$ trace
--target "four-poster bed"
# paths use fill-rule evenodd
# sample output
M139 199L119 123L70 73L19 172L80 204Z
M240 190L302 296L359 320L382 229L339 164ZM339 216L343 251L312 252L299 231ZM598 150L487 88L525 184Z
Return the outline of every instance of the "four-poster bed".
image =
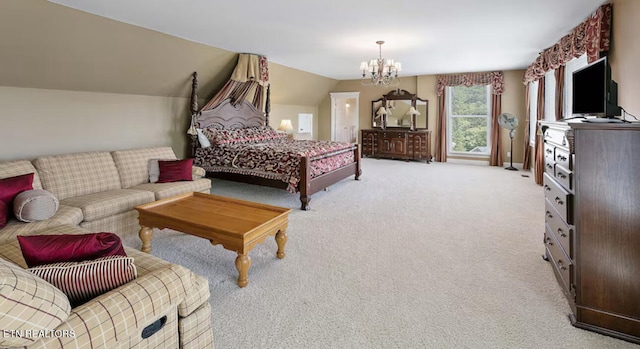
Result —
M212 108L207 110L198 110L197 95L197 75L194 71L191 100L192 125L202 130L200 134L209 140L212 146L204 147L196 136L192 135L192 155L195 165L202 167L207 171L207 177L236 181L284 189L292 193L300 192L301 209L308 210L311 195L335 183L353 175L357 181L361 173L358 145L341 142L293 140L269 127L270 97L270 88L267 84L265 109L264 113L248 101L229 98L223 99Z

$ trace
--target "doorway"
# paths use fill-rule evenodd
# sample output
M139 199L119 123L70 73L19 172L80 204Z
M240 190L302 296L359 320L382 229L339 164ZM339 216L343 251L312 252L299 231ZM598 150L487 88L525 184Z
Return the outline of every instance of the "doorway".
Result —
M336 92L330 93L331 97L331 140L345 142L354 143L358 143L359 125L359 92Z

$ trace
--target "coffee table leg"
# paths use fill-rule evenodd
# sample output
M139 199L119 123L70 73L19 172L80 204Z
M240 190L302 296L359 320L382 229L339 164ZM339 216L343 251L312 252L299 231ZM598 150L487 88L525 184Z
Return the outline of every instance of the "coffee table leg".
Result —
M286 232L281 230L275 235L275 239L278 246L277 254L277 257L281 259L285 257L285 245L287 241L288 237L286 233Z
M142 246L141 251L147 253L151 252L151 242L153 234L153 229L148 227L142 226L139 232L139 236L142 242Z
M238 253L235 263L237 269L239 273L238 282L238 286L242 288L248 284L248 271L251 265L251 260L249 256L245 254Z

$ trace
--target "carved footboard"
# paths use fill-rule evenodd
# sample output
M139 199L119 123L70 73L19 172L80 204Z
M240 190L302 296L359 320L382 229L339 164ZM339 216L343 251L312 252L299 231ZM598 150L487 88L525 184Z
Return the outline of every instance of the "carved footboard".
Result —
M361 174L360 155L359 149L357 145L352 145L351 147L328 153L312 157L302 157L300 165L300 176L299 189L301 205L301 210L309 210L310 196L315 193L352 175L355 175L355 180L359 180ZM354 162L345 165L331 171L312 178L312 165L317 161L342 155L349 152L353 152Z

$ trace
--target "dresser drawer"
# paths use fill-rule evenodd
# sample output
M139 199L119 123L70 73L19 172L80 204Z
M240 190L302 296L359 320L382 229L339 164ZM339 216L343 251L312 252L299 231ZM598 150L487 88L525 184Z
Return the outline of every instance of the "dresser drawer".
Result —
M555 166L555 175L554 175L557 181L567 190L573 191L573 172L568 170L557 163Z
M405 139L407 137L407 133L405 132L399 132L387 131L383 131L381 136L386 139L390 139L399 138Z
M551 145L552 144L545 143L544 146L544 150L545 164L551 164L555 163L555 155L554 157L555 151L555 146Z
M547 199L545 199L545 221L548 225L548 229L555 235L556 239L560 244L565 253L572 259L574 258L572 249L571 248L571 243L573 240L573 226L570 226L561 219L559 214L551 202Z
M545 142L549 142L554 143L554 144L559 146L568 147L568 142L565 133L565 131L561 130L548 128L545 132L544 137Z
M553 268L560 285L561 285L566 296L569 297L569 293L571 281L571 270L573 266L571 259L566 255L559 245L552 232L548 232L548 226L544 236L544 242L545 244L547 257Z
M569 170L573 170L572 158L571 157L568 151L561 148L556 148L555 151L555 162L560 165Z
M544 177L544 185L543 185L545 196L552 204L560 214L564 221L569 224L573 224L573 195L568 192L549 175L545 172Z
M555 169L554 162L549 162L545 161L544 170L547 173L552 176L555 176Z

